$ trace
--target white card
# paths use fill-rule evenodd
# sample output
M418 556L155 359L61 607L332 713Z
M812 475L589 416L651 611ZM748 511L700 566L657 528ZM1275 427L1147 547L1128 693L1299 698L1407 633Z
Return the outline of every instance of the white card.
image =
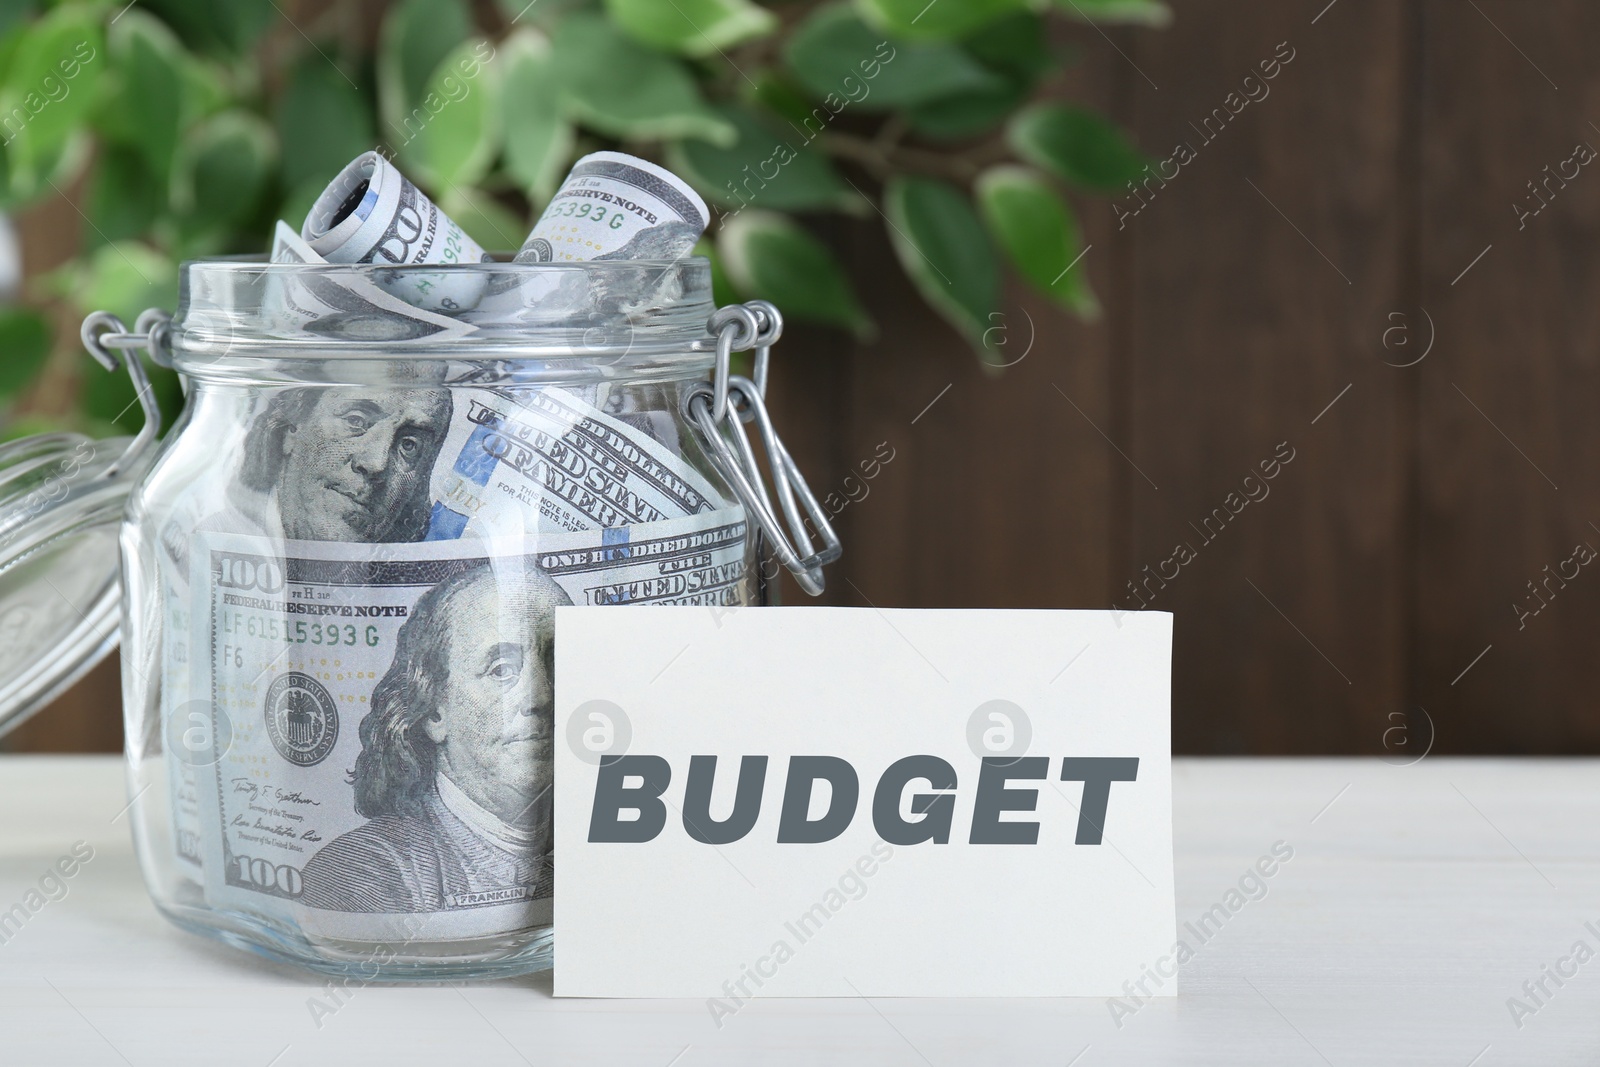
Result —
M1170 686L1171 615L1163 612L790 608L564 607L557 609L555 727L555 993L562 996L703 998L719 1022L754 996L1111 996L1171 951L1176 940L1171 819Z

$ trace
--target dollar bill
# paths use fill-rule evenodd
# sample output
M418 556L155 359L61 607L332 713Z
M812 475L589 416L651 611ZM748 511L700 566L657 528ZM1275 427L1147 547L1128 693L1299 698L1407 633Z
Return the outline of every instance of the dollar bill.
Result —
M554 609L562 604L743 603L749 553L745 516L738 508L617 530L543 534L514 551L476 541L375 546L290 542L228 534L201 534L194 545L194 611L212 633L211 655L197 666L196 689L211 693L216 737L230 739L210 766L203 806L206 896L213 906L288 919L309 935L361 942L405 938L424 918L429 940L491 936L549 923L553 873L551 847L552 646Z
M708 479L664 444L563 389L544 387L503 390L456 390L450 428L433 471L429 539L501 535L539 526L577 531L621 527L703 514L724 506L723 497Z
M345 278L312 271L294 273L268 271L263 307L274 333L305 335L329 340L390 342L443 341L460 337L473 331L471 324L417 307L357 278ZM273 263L309 265L327 262L285 223L278 221L270 258Z
M315 201L300 233L311 249L330 263L398 265L478 263L492 258L391 163L376 152L366 152L347 165ZM458 311L475 306L482 295L487 279L476 271L434 272L377 272L378 285L414 306L436 311Z
M726 506L724 495L693 465L650 436L602 412L572 391L548 386L477 387L439 379L418 379L395 384L298 386L267 393L250 419L230 485L215 502L226 510L209 527L287 539L358 544L453 540L464 537L519 536L541 529L590 530L690 516Z
M648 161L619 152L595 152L576 162L515 258L519 264L558 261L647 261L653 264L678 261L690 254L711 217L704 200L676 175ZM661 265L641 266L636 269L597 274L588 279L597 325L610 330L641 310L674 302L682 296L680 274ZM661 442L676 454L679 450L675 422L665 423L653 414L666 398L659 386L617 390L611 383L601 383L594 399L607 412ZM504 286L491 293L485 304L506 313ZM541 283L532 280L521 284L522 290Z
M209 716L193 702L190 691L192 630L189 579L189 534L173 519L160 530L156 577L161 596L160 725L168 778L171 829L180 872L191 881L197 881L202 860L201 788L197 779L195 751L210 751Z
M751 535L744 510L737 506L682 519L582 533L544 537L535 558L540 570L549 575L575 605L613 606L620 605L731 606L746 604L747 548Z
M201 884L203 825L201 810L205 795L203 769L216 755L209 701L193 691L194 655L206 656L206 631L195 628L191 587L192 551L196 531L225 518L214 511L229 474L219 469L189 482L162 515L151 516L156 538L148 553L154 565L154 582L135 598L139 610L160 613L160 620L148 619L140 629L160 637L139 647L145 658L136 660L136 647L125 645L123 653L136 677L159 679L158 717L146 721L142 750L162 755L169 787L164 799L156 789L147 792L144 804L166 804L178 876L194 888Z
M518 252L514 262L531 263L571 260L675 260L688 255L709 223L709 211L701 196L674 174L650 162L623 153L604 151L583 156L573 167Z

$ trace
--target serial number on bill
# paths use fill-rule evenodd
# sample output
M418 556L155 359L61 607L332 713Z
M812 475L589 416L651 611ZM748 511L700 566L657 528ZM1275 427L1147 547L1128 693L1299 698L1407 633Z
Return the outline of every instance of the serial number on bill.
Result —
M220 618L222 633L229 635L240 634L273 642L327 646L376 647L381 643L381 634L377 625L358 626L350 623L320 622L301 619L289 620L275 616L241 612L224 612Z

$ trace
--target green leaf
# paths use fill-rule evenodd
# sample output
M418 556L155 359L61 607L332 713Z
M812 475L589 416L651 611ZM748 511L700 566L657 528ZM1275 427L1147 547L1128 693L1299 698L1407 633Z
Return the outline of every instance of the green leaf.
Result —
M1014 81L1031 85L1060 64L1049 42L1049 29L1043 18L1033 12L1021 12L999 20L968 36L962 42L963 47L987 68L1007 76Z
M828 248L787 217L772 212L748 210L727 221L718 233L717 246L730 279L742 291L777 304L788 316L849 328L860 335L870 330L870 321L853 294L848 279Z
M578 12L561 21L553 41L554 70L565 115L603 134L624 140L703 139L722 146L736 141L737 131L705 104L690 73L678 60L645 48L617 32L603 17Z
M248 49L267 28L284 17L271 0L143 0L139 5L150 10L194 47L210 50L242 52Z
M814 110L813 101L794 84L780 68L768 68L753 72L753 83L743 83L744 99L759 110L763 109L782 119L797 128L802 127L806 120L812 117Z
M500 56L505 65L503 96L506 169L535 203L548 201L564 174L573 150L574 134L571 126L562 116L558 107L559 86L556 81L549 39L535 30L523 29L508 37L500 46Z
M0 210L10 210L22 204L32 193L23 187L27 183L14 181L11 173L9 151L0 138Z
M1096 192L1115 192L1144 173L1147 162L1131 145L1119 129L1103 117L1082 109L1060 104L1039 104L1019 112L1009 125L1006 137L1018 156L1057 175L1066 181Z
M908 39L951 39L961 37L1006 15L1026 8L1030 0L935 0L931 3L927 0L856 0L856 6L871 23L884 30Z
M654 48L698 57L712 54L746 41L768 35L779 26L777 16L746 0L606 0L605 7L613 22L624 32L641 43Z
M460 225L467 234L484 249L514 252L519 248L529 229L528 223L482 190L468 187L455 187L446 192L440 202L441 210Z
M738 209L748 203L775 210L792 211L842 209L858 203L856 194L842 181L821 149L808 146L807 138L799 130L774 128L746 107L731 104L718 111L737 132L737 141L725 149L699 141L682 141L671 144L667 152L667 167L694 186L709 202Z
M26 21L35 17L39 6L36 0L0 0L0 34L8 34Z
M30 22L22 22L13 26L0 37L0 87L4 84L5 74L9 71L11 60L26 37ZM10 131L6 131L6 136L10 136Z
M1032 169L1014 165L1001 165L985 171L976 182L977 197L984 221L1019 273L1040 291L1060 305L1089 320L1098 317L1099 306L1087 282L1080 231L1069 205L1057 195L1046 178Z
M22 169L13 169L9 152L0 171L7 183L4 202L7 207L13 207L26 203L47 192L54 192L72 184L88 161L93 150L93 143L86 129L71 133L67 140L33 161L32 165Z
M245 64L237 64L226 69L213 60L190 54L184 57L180 71L183 81L182 115L186 125L228 108L238 97L254 96L257 92L255 84L256 72ZM236 92L234 82L241 81L247 83L243 92ZM329 68L330 74L337 74Z
M548 31L570 12L591 7L593 0L496 0L496 5L506 22L515 27L536 27Z
M1000 86L937 100L910 109L907 116L913 130L926 137L947 140L969 138L998 126L1030 96L1040 77L1058 65L1047 41L1047 28L1041 18L1029 11L999 19L965 38L961 43L964 50L1001 78Z
M882 33L871 28L847 7L836 3L819 9L794 31L784 50L784 61L802 85L836 113L848 106L880 111L920 104L937 99L996 88L1004 82L956 45L948 42L918 43L886 39Z
M415 109L407 119L408 129L400 154L420 182L442 192L456 185L473 185L486 174L498 154L503 131L500 119L500 69L493 61L495 49L485 38L468 39L446 56L427 83Z
M112 76L95 124L105 137L139 152L150 171L166 183L184 120L185 79L183 46L167 27L148 13L132 8L112 27L106 44Z
M277 161L277 143L270 126L254 114L238 109L217 114L186 133L174 164L172 206L184 231L191 234L212 231L226 232L252 216L259 205Z
M48 323L42 315L32 309L15 307L0 310L0 402L9 402L31 383L48 358L51 347L51 333Z
M1111 24L1133 24L1162 28L1170 24L1172 16L1169 6L1160 0L1055 0L1056 6L1068 14L1084 21Z
M889 236L900 263L926 301L958 328L975 348L983 352L982 338L1000 307L1001 271L985 228L966 195L946 182L920 177L892 178L884 190L884 208L889 224Z
M149 307L175 308L177 293L177 267L170 257L140 242L122 241L100 246L86 257L71 264L51 279L55 286L83 313L101 309L108 310L126 323L133 323L140 312Z
M385 137L403 142L410 134L404 124L424 94L428 82L448 54L473 32L472 20L464 0L404 0L389 10L380 30L376 66L378 96Z
M130 147L113 143L102 146L97 159L90 188L88 215L94 224L81 234L86 247L143 235L167 211L169 192L168 183L150 170L141 153Z
M931 102L909 110L907 114L911 128L919 134L936 140L956 140L969 138L987 131L1002 122L1031 93L1027 86L1009 84L997 89L976 92Z
M48 172L54 159L74 132L81 127L94 104L96 86L105 68L105 45L94 8L80 5L60 6L27 28L10 61L0 93L0 121L7 144L12 174L35 178Z
M284 185L291 189L318 179L325 185L352 159L371 147L375 139L371 115L361 95L332 66L313 53L302 58L289 72L273 113L280 144L292 147L282 155L281 172Z
M236 0L220 5L213 0L189 0L210 9L225 8L226 12L216 12L216 27L219 38L234 50L241 52L248 50L282 14L274 0Z

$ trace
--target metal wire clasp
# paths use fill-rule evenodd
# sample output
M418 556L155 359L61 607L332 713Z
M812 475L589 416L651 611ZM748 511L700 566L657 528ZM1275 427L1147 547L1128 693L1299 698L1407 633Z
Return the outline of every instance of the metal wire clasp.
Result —
M80 332L82 343L90 355L107 370L115 372L120 364L125 367L136 388L136 396L144 416L143 426L118 459L106 471L104 476L111 477L138 462L159 434L162 421L147 372L136 350L147 349L153 361L162 367L171 367L168 343L171 316L162 310L151 308L141 313L136 321L134 330L130 332L119 318L107 311L95 311L84 319Z
M776 433L764 402L771 348L782 332L782 318L776 307L764 300L722 307L709 318L708 327L716 336L716 362L712 381L691 387L684 400L684 410L748 513L755 518L778 560L793 573L799 586L810 595L819 595L824 589L823 567L841 557L841 544L826 515ZM779 522L744 426L753 422L758 429L787 529ZM753 379L731 375L731 353L754 348L756 354ZM812 533L820 540L820 547L813 547Z

